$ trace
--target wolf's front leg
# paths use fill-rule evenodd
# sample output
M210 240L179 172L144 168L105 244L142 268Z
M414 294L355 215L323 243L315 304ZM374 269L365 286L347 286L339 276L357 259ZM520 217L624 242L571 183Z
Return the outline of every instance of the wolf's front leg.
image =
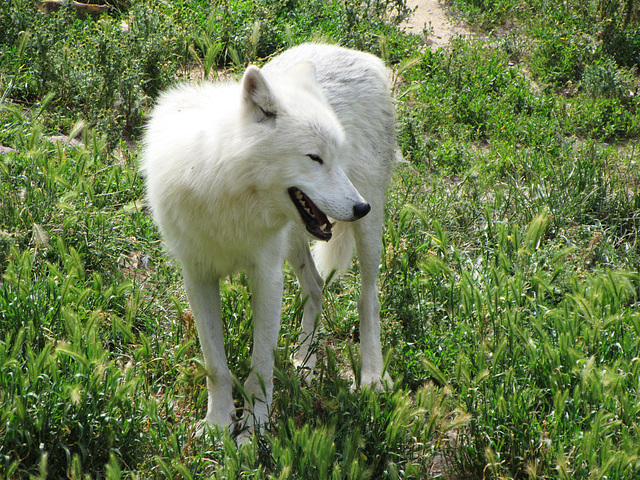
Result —
M232 396L232 376L228 368L224 347L220 300L219 279L203 280L184 267L183 274L187 296L195 318L200 342L204 358L207 375L208 405L205 420L211 426L217 425L224 428L232 424L235 407Z
M356 246L360 266L361 286L361 293L358 302L358 309L360 324L360 348L362 361L361 378L361 385L372 385L376 387L383 387L383 360L380 336L380 303L378 297L377 280L382 248L382 221L383 217L382 208L374 208L370 214L355 224ZM391 379L386 374L384 379L388 385L392 385Z
M259 265L250 272L252 295L251 303L253 312L254 335L252 361L252 370L244 385L249 401L244 403L247 411L247 424L252 429L257 425L265 424L268 420L273 394L273 378L274 352L277 346L280 324L283 284L282 261L270 259L270 265Z

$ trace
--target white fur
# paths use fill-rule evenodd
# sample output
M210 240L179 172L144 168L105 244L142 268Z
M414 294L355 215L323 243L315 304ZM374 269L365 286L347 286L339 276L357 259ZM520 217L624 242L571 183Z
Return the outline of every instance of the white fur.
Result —
M384 199L396 154L394 109L389 91L388 73L380 60L367 54L328 45L306 44L287 51L260 69L249 66L241 82L178 86L166 92L158 101L146 130L142 169L146 177L148 201L169 251L181 261L188 299L194 314L208 374L208 409L205 421L225 427L233 421L232 377L228 368L224 348L218 281L239 268L246 270L251 283L254 320L254 344L251 373L245 384L247 393L254 399L253 416L258 423L266 422L272 397L273 362L280 322L283 281L282 264L287 259L298 277L306 303L303 318L304 340L296 360L312 370L316 357L308 354L321 306L323 281L313 261L303 220L288 194L289 187L299 188L330 218L337 221L330 242L318 242L315 252L325 275L350 260L355 243L360 264L362 286L359 307L363 383L380 384L383 369L379 325L379 304L376 284L381 253ZM362 206L368 201L372 210L359 220L354 207Z

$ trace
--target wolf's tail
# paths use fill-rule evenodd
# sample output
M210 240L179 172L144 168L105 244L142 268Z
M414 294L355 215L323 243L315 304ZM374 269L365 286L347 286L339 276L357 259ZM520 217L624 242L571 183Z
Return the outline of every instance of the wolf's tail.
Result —
M333 278L337 278L349 268L353 255L355 244L355 240L352 227L350 223L342 222L337 222L333 229L333 234L332 239L328 242L317 242L313 249L313 256L318 270L322 277L326 280L335 269L335 274Z

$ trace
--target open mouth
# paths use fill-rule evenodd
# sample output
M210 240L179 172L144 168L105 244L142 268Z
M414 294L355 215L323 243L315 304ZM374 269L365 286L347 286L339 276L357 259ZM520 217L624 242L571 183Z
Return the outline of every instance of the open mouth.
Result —
M332 225L326 215L312 202L310 198L299 189L295 187L289 187L288 192L293 202L300 214L306 226L307 231L315 237L321 240L328 241L332 236L331 229Z

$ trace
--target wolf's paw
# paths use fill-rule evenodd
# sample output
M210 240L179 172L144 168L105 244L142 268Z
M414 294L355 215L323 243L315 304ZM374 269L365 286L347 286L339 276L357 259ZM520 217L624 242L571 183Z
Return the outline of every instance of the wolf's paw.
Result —
M228 427L222 427L216 424L209 423L206 419L202 420L196 424L196 428L195 435L198 438L202 438L208 435L212 437L218 436L222 432Z
M300 358L297 356L293 357L292 361L298 372L299 372L306 383L308 387L309 386L314 377L314 370L316 362L316 354L312 354L304 358Z
M239 419L234 423L233 430L233 435L235 439L238 446L245 445L251 441L253 436L253 430L247 421L247 416Z
M394 384L389 374L385 372L382 377L378 374L367 372L361 372L361 386L369 386L376 390L391 390Z
M196 430L195 435L197 438L201 438L205 436L206 433L211 427L206 421L202 420L196 424Z
M200 421L196 426L195 436L200 439L205 440L207 436L211 439L221 438L225 434L229 434L235 441L238 446L239 447L250 443L253 437L253 433L247 423L244 419L238 419L229 426L222 428L218 425L215 424L211 425L205 420Z
M197 424L195 433L198 438L208 433L218 433L222 432L226 429L233 430L233 426L237 420L237 413L235 409L228 411L225 409L214 409L210 406L204 419ZM231 408L234 408L231 400Z

